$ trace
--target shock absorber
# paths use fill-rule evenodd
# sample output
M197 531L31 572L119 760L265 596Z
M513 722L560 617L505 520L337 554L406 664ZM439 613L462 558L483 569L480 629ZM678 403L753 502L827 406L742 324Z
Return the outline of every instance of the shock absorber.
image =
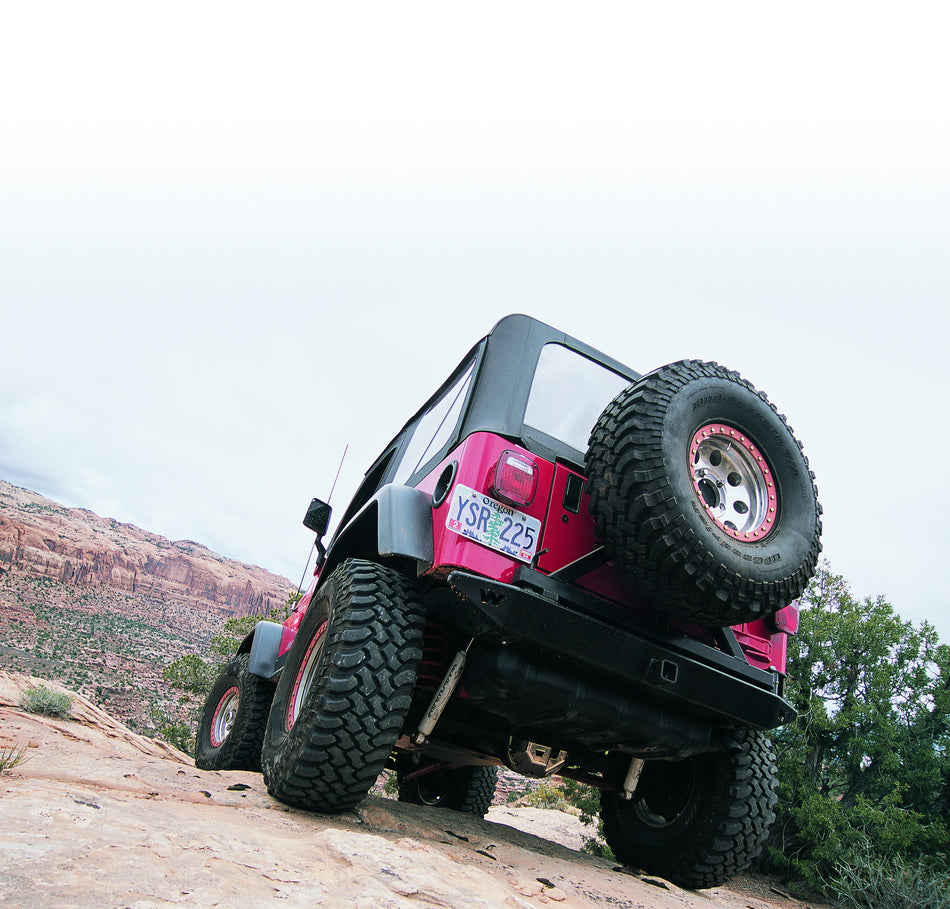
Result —
M645 763L645 759L638 757L633 757L631 761L620 792L620 796L625 800L629 800L633 798Z
M413 738L414 744L423 744L432 732L460 682L469 650L474 639L473 637L463 650L459 651L453 659L444 677L421 720Z

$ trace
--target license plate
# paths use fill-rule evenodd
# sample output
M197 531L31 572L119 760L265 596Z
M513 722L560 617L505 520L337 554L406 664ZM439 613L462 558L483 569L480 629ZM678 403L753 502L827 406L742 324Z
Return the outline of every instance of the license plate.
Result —
M492 549L525 562L531 562L536 552L541 528L539 520L459 483L454 489L451 504L447 514L446 526L449 530L475 541Z

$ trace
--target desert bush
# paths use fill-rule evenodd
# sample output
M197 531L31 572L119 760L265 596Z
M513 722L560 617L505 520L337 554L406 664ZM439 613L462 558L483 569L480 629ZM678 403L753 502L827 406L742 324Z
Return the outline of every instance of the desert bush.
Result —
M216 667L209 664L197 654L184 654L165 666L162 672L163 680L178 689L197 695L204 696L213 684L216 677Z
M571 806L565 797L564 789L557 783L545 782L525 793L520 800L522 805L528 807L551 810L568 811Z
M596 788L567 778L562 778L554 782L546 781L520 799L524 806L563 811L569 813L577 813L580 820L593 828L593 835L585 835L582 850L586 853L610 860L614 859L613 853L603 840L602 823L599 818L600 802L600 793Z
M20 706L28 712L66 719L71 715L72 705L72 699L70 695L64 692L54 690L44 685L26 688L21 695Z
M188 754L193 754L195 743L195 731L193 723L170 717L166 711L160 707L153 707L149 713L149 717L155 728L147 733L151 737L160 739Z
M212 636L206 657L195 654L183 654L165 666L162 672L163 680L178 689L203 698L210 689L221 671L232 659L239 645L262 618L279 623L286 619L295 604L302 596L299 592L289 594L286 604L273 608L268 616L253 615L226 619L218 634Z
M600 801L601 797L600 790L592 786L566 778L561 781L564 797L568 804L579 810L581 820L587 825L598 821L600 812Z
M612 861L616 858L603 838L603 824L600 818L600 805L601 795L600 790L592 786L565 778L562 782L565 800L580 812L579 817L583 823L593 826L597 832L590 836L584 836L583 852Z
M879 859L872 854L854 855L840 862L826 884L844 909L932 909L950 909L950 886L946 873L935 869L922 861L907 861L898 856L890 859Z
M0 748L0 773L4 773L13 769L28 760L27 751L27 746L18 747L14 746Z

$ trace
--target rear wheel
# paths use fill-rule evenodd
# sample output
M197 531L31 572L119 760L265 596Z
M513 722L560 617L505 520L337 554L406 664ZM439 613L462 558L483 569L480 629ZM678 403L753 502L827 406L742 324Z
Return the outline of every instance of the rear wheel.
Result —
M764 396L736 373L703 361L679 361L647 375L620 394L605 410L592 431L587 459L592 514L610 555L631 583L660 610L709 626L732 625L772 614L800 596L814 572L820 550L821 511L808 462L785 419Z
M776 761L769 738L758 730L736 730L727 751L703 754L683 761L647 761L632 800L624 800L612 793L603 792L601 799L604 838L619 861L663 877L685 888L715 887L744 870L761 851L773 820L777 791Z
M497 781L497 769L493 766L475 766L447 767L438 763L416 764L408 755L398 755L396 767L399 801L470 813L483 818L493 802Z
M371 562L347 560L322 584L309 606L292 645L276 691L266 730L263 757L264 778L271 795L292 805L332 813L349 810L365 797L387 762L411 702L422 645L423 614L415 584L397 572Z
M195 753L195 764L201 770L246 770L259 772L261 768L260 757L265 728L274 688L270 682L247 671L248 655L239 653L225 669L214 683L206 699L196 738Z

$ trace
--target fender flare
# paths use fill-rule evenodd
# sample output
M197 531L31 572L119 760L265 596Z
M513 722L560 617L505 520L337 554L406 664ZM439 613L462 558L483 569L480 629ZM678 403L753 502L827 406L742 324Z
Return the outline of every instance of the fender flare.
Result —
M277 671L277 661L285 626L270 621L262 620L256 624L254 629L241 645L239 652L249 652L248 673L267 679L271 679Z
M413 487L389 484L380 488L373 497L336 536L328 550L327 561L320 576L329 576L336 564L349 557L364 557L376 555L386 557L406 557L428 566L433 563L432 516L432 496ZM278 659L285 631L285 626L262 619L244 640L237 652L249 652L248 672L271 680L279 669Z
M328 549L327 562L321 573L326 574L346 558L401 557L409 558L428 567L434 560L432 528L432 495L415 488L393 484L383 485L337 535Z

